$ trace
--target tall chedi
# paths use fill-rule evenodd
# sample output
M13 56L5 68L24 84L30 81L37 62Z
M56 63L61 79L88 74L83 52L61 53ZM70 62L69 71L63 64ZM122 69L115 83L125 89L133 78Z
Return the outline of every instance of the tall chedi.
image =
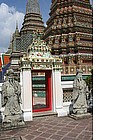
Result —
M12 50L10 60L11 58L11 68L13 68L15 72L19 73L18 72L19 66L19 61L20 57L21 57L25 54L26 54L28 46L32 43L33 39L33 33L37 31L42 32L43 32L45 28L44 26L44 22L42 20L42 16L40 12L40 9L38 0L28 0L27 3L26 8L26 12L22 26L22 27L20 31L19 32L17 24L16 27L15 34L14 32L10 45L11 43Z
M81 69L82 70L84 74L89 74L92 68L93 54L93 10L89 0L52 0L51 9L50 7L51 12L49 13L50 17L47 22L46 21L47 26L45 30L45 34L43 38L48 44L52 49L52 54L55 55L59 55L63 60L63 68L62 75L64 75L75 74L77 69Z
M26 51L28 47L32 42L33 37L32 36L33 32L39 30L41 32L43 32L45 27L44 26L44 22L42 21L42 17L40 11L39 3L38 0L28 0L26 7L26 14L24 18L24 21L22 25L23 25L20 32L21 38L21 46L17 49L20 51L24 51L24 52Z

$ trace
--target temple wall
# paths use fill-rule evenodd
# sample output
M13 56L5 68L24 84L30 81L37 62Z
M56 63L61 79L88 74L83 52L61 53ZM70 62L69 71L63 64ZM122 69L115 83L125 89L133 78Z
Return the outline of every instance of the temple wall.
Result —
M26 97L24 97L22 93L22 102L21 106L24 111L24 117L25 121L29 121L33 119L31 119L32 117L31 113L32 115L32 113L30 109L30 107L28 109L27 106L31 106L32 106L32 102L31 100L31 102L27 102L27 98L28 98L29 99L29 94L28 97ZM63 100L63 102L60 108L64 110L64 113L63 111L61 115L61 110L60 111L60 116L63 115L61 116L65 115L64 116L67 114L69 114L69 105L72 103L69 101L64 101L63 98L63 97L64 96L60 95L62 97L57 97L56 99L59 101L61 100L59 99ZM62 81L61 84L63 95L64 93L64 91L68 89L72 90L73 88L73 81ZM2 108L1 101L1 88L3 83L0 83L0 113L1 111L0 115L4 110L4 108ZM59 113L59 104L61 102L57 102L59 103L56 105L55 105L56 101L53 101L53 106L55 106L58 111ZM21 84L22 91L23 89L23 83L19 83ZM28 81L25 81L26 85L30 85L26 83ZM53 94L53 98L55 95L56 94ZM29 74L29 72L25 73L28 74ZM25 88L28 90L28 87ZM32 98L31 96L30 98L32 100ZM52 110L55 111L55 109ZM25 99L25 98L26 98L26 102ZM31 105L26 105L29 104ZM1 114L0 117L1 119ZM58 100L57 98L58 98L59 98Z
M71 90L72 92L73 86L73 81L61 81L61 85L63 90L63 108L67 113L68 115L69 113L69 107L71 103L70 99L71 100L70 96L71 98L71 93L66 91Z

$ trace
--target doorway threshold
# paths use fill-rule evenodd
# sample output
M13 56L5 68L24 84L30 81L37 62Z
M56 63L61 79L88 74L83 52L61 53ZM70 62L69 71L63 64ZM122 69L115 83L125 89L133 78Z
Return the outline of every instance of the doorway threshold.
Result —
M44 111L42 112L35 112L33 113L33 117L37 117L48 116L57 116L57 113L52 111Z

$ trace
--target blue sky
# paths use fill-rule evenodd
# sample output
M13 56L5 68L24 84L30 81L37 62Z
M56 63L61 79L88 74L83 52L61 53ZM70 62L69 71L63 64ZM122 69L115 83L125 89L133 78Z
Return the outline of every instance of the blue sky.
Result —
M26 11L26 6L27 0L0 0L0 3L5 3L6 4L10 7L15 7L16 10L20 12L25 13ZM46 22L49 17L49 13L51 4L51 0L39 0L40 8L44 23L45 22Z
M15 7L17 11L24 13L26 12L26 6L27 0L0 0L0 3L4 3L8 5L10 7ZM51 4L51 0L39 0L40 8L44 23L46 22L49 17L50 8ZM93 3L93 0L90 0L91 3Z
M27 0L0 0L0 30L1 28L0 37L0 53L3 52L7 51L7 49L9 46L10 42L10 38L12 38L12 34L14 33L16 26L16 21L18 21L19 29L19 31L22 26L23 21L25 13L26 13L26 6ZM50 8L51 4L51 0L39 0L40 8L43 20L45 25L46 25L46 22L49 17ZM93 2L93 0L89 0L91 1L92 4Z

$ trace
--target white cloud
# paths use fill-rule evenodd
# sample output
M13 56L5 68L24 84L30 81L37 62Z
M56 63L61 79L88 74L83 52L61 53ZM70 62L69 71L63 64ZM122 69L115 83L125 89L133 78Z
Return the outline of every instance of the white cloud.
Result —
M24 15L24 13L19 12L14 8L16 7L10 7L4 3L1 3L0 8L0 30L1 28L0 33L0 52L8 51L6 50L8 49L10 42L10 38L14 32L16 27L16 21L18 21L19 28L19 30L22 26Z

